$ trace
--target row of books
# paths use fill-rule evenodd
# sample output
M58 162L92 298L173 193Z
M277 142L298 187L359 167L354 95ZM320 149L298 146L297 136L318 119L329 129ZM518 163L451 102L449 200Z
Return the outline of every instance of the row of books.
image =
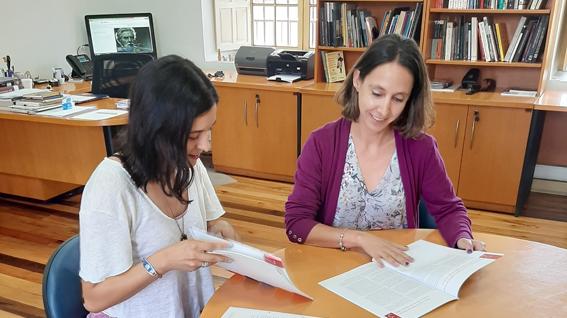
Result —
M536 10L541 9L546 5L546 0L434 0L433 4L433 8L463 9L494 9L501 10L505 9L526 10Z
M419 34L423 3L417 3L415 10L408 7L400 7L389 10L387 10L382 18L380 25L377 24L376 18L372 17L368 10L357 8L356 4L349 3L325 2L323 8L320 12L320 45L324 46L343 47L368 47L374 38L386 34L396 33L408 38L415 38Z
M434 24L430 55L432 59L457 60L468 60L472 61L483 60L487 62L515 62L536 63L544 43L547 31L548 15L536 17L521 17L512 40L509 46L506 36L505 24L497 23L492 23L488 17L479 18L473 17L466 19L462 15L457 21L441 20L433 20Z

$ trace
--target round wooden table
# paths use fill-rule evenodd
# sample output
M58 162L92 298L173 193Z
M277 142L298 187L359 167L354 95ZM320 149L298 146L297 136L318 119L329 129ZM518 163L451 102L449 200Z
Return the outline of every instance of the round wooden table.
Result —
M474 233L475 238L485 241L489 252L504 253L503 257L475 273L463 284L459 294L460 299L446 304L429 313L428 317L567 317L567 250L540 243L491 234ZM338 296L318 284L321 281L350 270L369 261L368 257L360 253L351 251L343 252L338 250L290 243L290 246L275 253L283 258L289 275L299 288L314 298L312 301L291 293L255 281L240 275L235 275L220 287L206 306L201 316L205 318L220 317L231 306L277 311L322 317L375 317L371 313ZM404 245L420 239L441 244L445 244L438 231L421 229L376 231L376 235Z

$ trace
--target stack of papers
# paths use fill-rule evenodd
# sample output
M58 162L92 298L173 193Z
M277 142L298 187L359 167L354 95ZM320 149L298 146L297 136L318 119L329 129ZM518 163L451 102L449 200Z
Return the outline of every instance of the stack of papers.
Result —
M509 89L502 92L501 93L502 96L510 96L529 97L536 97L537 95L537 91L526 90L514 89Z
M70 95L66 94L62 95L65 97L71 97L72 101L76 104L79 104L97 100L110 97L108 95L104 94L82 93L84 94L74 94Z
M434 92L455 92L460 86L460 84L454 84L447 87L433 87L432 85L431 91Z

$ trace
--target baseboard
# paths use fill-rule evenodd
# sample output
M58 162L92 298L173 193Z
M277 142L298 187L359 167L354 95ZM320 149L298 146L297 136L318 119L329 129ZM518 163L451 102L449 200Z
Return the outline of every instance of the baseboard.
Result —
M567 196L567 182L558 181L552 180L537 179L533 178L532 187L531 191L535 192L551 194L558 195Z
M544 165L536 165L534 173L534 179L541 179L559 181L567 182L567 167L556 166Z

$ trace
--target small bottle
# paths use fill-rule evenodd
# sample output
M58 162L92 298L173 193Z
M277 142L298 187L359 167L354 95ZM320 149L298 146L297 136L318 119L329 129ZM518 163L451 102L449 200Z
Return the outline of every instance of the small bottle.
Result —
M62 109L65 110L69 110L73 108L74 107L74 103L71 97L65 97L63 100L62 105Z

